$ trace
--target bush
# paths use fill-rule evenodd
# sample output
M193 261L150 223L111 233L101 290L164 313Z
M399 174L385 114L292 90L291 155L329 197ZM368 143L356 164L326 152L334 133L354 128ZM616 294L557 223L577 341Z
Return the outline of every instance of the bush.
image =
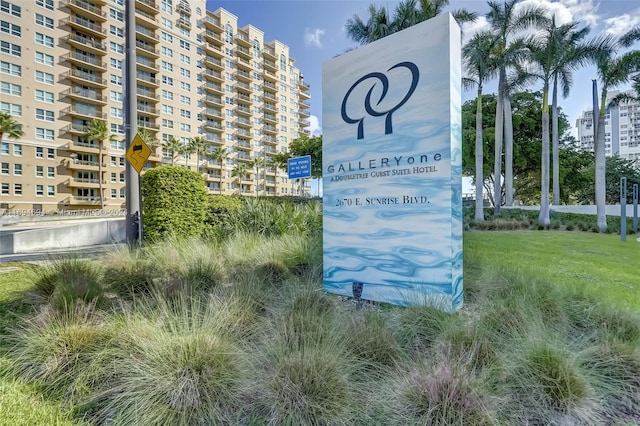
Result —
M214 237L217 239L222 240L229 235L232 229L229 225L238 214L243 204L243 197L216 195L218 194L207 194L207 209L204 222L205 226L205 235Z
M144 209L144 228L145 238L151 240L157 240L166 238L171 235L176 235L181 237L200 236L203 230L206 212L206 191L202 176L195 171L191 171L179 166L164 166L147 170L142 177L142 190Z
M65 309L73 305L76 300L99 303L103 302L105 295L101 283L103 275L102 268L95 262L73 258L66 258L54 262L41 270L35 284L36 291L50 300L57 309Z

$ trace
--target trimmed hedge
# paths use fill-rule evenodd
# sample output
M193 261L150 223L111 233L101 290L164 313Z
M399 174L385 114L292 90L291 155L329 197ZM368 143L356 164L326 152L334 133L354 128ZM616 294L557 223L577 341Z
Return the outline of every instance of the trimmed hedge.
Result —
M166 238L172 235L177 235L181 237L198 236L202 234L206 212L206 199L207 193L202 176L197 172L188 170L184 167L167 165L147 170L142 177L142 188L144 215L144 237L149 240L157 240Z

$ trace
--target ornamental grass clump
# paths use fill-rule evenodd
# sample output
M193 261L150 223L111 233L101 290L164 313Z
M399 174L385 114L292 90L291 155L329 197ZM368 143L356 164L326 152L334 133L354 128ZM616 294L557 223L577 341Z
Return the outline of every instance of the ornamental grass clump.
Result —
M358 311L349 316L345 316L344 320L347 324L343 324L347 348L359 359L365 363L366 368L373 369L379 368L380 366L389 367L396 365L402 359L403 355L402 349L386 319L382 314L374 311Z
M72 307L77 300L99 304L105 301L105 291L102 285L103 269L99 264L93 261L71 258L63 258L54 261L42 269L35 283L36 292L51 302L56 309L63 310Z
M164 424L179 425L202 424L227 424L237 406L238 396L236 386L243 372L243 356L234 340L235 316L230 315L223 302L213 298L204 300L180 296L168 301L156 296L151 300L143 301L135 306L133 312L124 314L120 319L118 339L114 342L112 368L107 386L95 395L94 402L97 408L94 420L99 423L112 422L119 424Z
M34 316L24 318L14 327L8 330L6 338L9 348L7 353L10 360L10 370L26 380L34 383L48 395L67 401L70 405L79 404L81 400L95 390L106 362L102 355L113 335L113 330L108 326L106 315L97 310L94 304L88 304L78 301L61 311L46 306Z

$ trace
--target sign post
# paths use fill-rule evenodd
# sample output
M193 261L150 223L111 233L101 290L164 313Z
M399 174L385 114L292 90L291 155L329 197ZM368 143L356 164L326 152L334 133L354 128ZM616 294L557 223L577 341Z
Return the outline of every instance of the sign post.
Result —
M447 311L460 309L463 296L462 253L461 47L460 29L451 14L441 15L323 63L323 278L325 291L348 296L356 295L365 299L405 306L428 305Z
M130 165L137 172L138 188L141 188L140 174L152 151L137 132L129 146L126 153L126 157ZM142 245L143 239L143 227L141 191L138 191L140 199L139 200L140 210L137 218L138 232L138 237L139 245Z

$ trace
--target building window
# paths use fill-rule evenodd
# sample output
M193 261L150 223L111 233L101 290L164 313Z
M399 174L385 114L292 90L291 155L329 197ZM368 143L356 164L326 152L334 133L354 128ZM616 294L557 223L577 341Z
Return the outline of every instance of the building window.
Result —
M180 86L181 90L189 92L190 90L190 84L186 82L181 81L180 84Z
M114 183L117 182L117 174L115 172L111 172L110 175L111 179L109 180Z
M190 132L191 130L191 125L186 123L181 123L180 126L181 131L186 132Z
M164 46L162 47L161 48L161 52L163 56L172 57L173 57L173 50L170 48Z
M49 66L53 66L54 62L54 59L53 55L49 55L42 52L35 52L35 62L38 63Z
M21 66L19 65L4 61L0 61L0 73L6 74L19 77L21 76Z
M230 24L226 24L225 27L225 42L228 43L233 43L233 29Z
M183 109L181 109L180 112L181 117L189 119L191 118L191 111Z
M111 198L113 199L117 198L117 190L115 189L111 189L110 194L111 192Z
M20 144L14 144L13 149L13 155L16 156L22 156L22 145Z
M41 147L36 147L36 155L35 153L36 158L43 158L43 148Z
M162 60L161 65L162 70L168 71L171 72L173 71L173 64L170 63L170 62Z
M111 133L118 134L123 134L125 133L124 128L124 126L120 124L111 123L110 125Z
M50 166L48 167L47 168L47 177L50 178L55 178L55 168Z
M8 2L8 1L3 0L1 1L0 2L0 12L6 13L13 16L17 17L21 17L21 7L17 5Z
M0 102L0 112L8 114L16 117L20 117L22 114L22 105L18 104L11 103L5 102Z
M110 18L114 19L120 22L122 22L124 21L124 17L123 12L121 12L115 9L110 8L109 11Z
M123 116L123 110L122 108L112 107L110 109L110 115L111 117L120 118Z
M5 21L0 21L0 32L14 36L19 37L21 37L21 27L18 25Z
M161 17L161 25L166 28L171 29L173 24L171 20L163 17L162 19Z
M162 98L168 100L173 100L174 98L173 92L165 90L162 90Z
M7 142L1 142L0 145L0 154L9 155L9 143Z
M190 97L181 95L180 98L180 103L186 105L190 105L191 103Z
M190 78L191 75L190 70L186 69L187 68L180 67L180 75L183 77Z
M54 93L38 89L36 89L35 94L35 99L42 102L49 103L54 103Z
M125 197L125 188L121 188L119 192L119 195L121 199L124 199Z
M120 173L119 176L119 181L121 182L125 182L125 173Z
M35 43L41 45L48 47L53 47L54 45L54 38L50 36L36 32L35 35Z
M162 83L167 85L169 86L173 86L173 79L174 78L163 75L162 78Z
M120 28L113 25L110 25L110 34L115 36L119 38L123 38L124 36L124 32L123 28Z
M55 196L55 186L53 185L48 185L47 188L47 196L51 197Z
M21 96L22 92L21 89L21 85L5 82L0 82L0 91L1 93L15 96Z
M162 119L162 127L166 128L173 129L174 125L174 124L173 120L166 119Z
M44 196L44 186L42 185L36 185L36 196Z
M36 108L35 116L37 120L42 120L52 122L56 121L55 120L54 115L54 111L47 110L39 108Z
M161 107L162 112L166 114L173 114L173 107L165 104L162 104Z
M4 195L8 195L10 194L10 190L9 183L2 183L1 186L1 194Z
M190 43L184 40L180 40L179 44L181 49L190 50Z
M111 74L110 75L110 82L113 84L120 86L122 86L122 77L117 75Z
M54 130L50 129L40 128L36 128L36 139L52 141L54 140Z
M120 54L123 54L124 52L124 46L121 44L111 41L109 44L110 46L110 51Z
M161 37L163 41L170 43L174 42L173 41L173 36L170 34L166 32L162 31L161 33Z
M114 101L122 102L123 98L123 96L122 92L115 91L111 90L113 91L110 91L110 98L113 102Z
M0 41L0 52L2 53L11 55L19 57L21 56L21 46L16 44L5 41Z
M49 10L54 10L53 0L35 0L36 7L37 6L42 7Z
M54 75L50 73L45 72L36 70L35 73L35 80L42 83L52 85L54 84Z
M55 159L55 149L53 148L48 148L47 151L47 158L50 159Z
M13 174L16 176L22 176L22 164L14 164L14 169Z
M0 164L0 174L5 175L9 175L9 163L6 163L4 162Z

